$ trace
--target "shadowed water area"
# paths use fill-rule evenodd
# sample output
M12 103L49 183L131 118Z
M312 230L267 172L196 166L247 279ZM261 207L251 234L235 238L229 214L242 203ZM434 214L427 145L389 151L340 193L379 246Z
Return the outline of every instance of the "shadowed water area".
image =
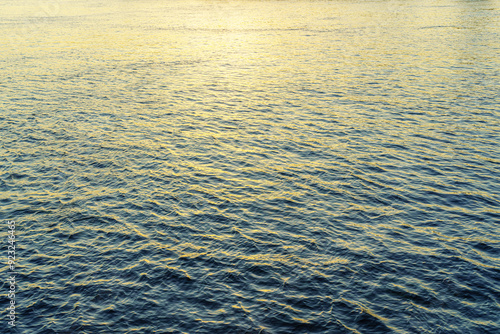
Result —
M500 5L499 1L358 1L224 1L96 0L26 1L0 0L0 210L2 246L1 286L2 333L146 333L261 334L318 333L479 334L500 332L500 98ZM16 328L7 325L8 312L7 220L16 220Z

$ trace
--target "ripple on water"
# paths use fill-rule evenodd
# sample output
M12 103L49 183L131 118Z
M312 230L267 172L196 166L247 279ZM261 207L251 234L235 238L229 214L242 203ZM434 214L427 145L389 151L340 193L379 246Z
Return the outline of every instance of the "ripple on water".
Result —
M49 22L43 14L34 20L31 5L18 6L8 1L0 6L0 30L3 36L18 36L0 55L1 90L0 95L1 217L17 221L17 328L20 333L393 333L492 333L498 332L499 234L500 205L498 145L498 56L492 47L498 38L498 11L485 2L451 2L437 8L430 1L397 3L326 2L290 3L272 1L222 3L163 1L59 4Z

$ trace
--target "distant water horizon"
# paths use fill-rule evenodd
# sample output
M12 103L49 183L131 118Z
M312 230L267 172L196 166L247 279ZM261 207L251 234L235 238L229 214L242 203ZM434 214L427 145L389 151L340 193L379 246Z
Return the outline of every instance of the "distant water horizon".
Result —
M0 0L0 210L3 257L0 332L31 334L159 333L302 334L322 333L477 334L500 333L500 139L500 3L496 1L360 1L249 1L166 1Z

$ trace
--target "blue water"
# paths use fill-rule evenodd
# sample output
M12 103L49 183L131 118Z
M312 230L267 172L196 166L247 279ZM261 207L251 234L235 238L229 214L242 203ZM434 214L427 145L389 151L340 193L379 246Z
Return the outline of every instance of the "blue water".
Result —
M500 98L500 3L496 1L338 1L158 1L28 1L0 0L0 210L2 245L1 333L232 333L263 334L314 333L500 333ZM16 221L16 328L8 325L7 220Z

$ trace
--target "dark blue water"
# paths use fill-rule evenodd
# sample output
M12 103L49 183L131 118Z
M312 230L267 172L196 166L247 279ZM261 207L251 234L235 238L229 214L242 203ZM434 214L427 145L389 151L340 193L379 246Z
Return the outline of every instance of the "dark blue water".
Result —
M326 333L500 333L500 292L500 99L500 14L498 1L110 1L17 2L0 0L0 211L2 243L1 333L244 333L251 334ZM16 327L9 326L8 224L10 220L16 221Z

